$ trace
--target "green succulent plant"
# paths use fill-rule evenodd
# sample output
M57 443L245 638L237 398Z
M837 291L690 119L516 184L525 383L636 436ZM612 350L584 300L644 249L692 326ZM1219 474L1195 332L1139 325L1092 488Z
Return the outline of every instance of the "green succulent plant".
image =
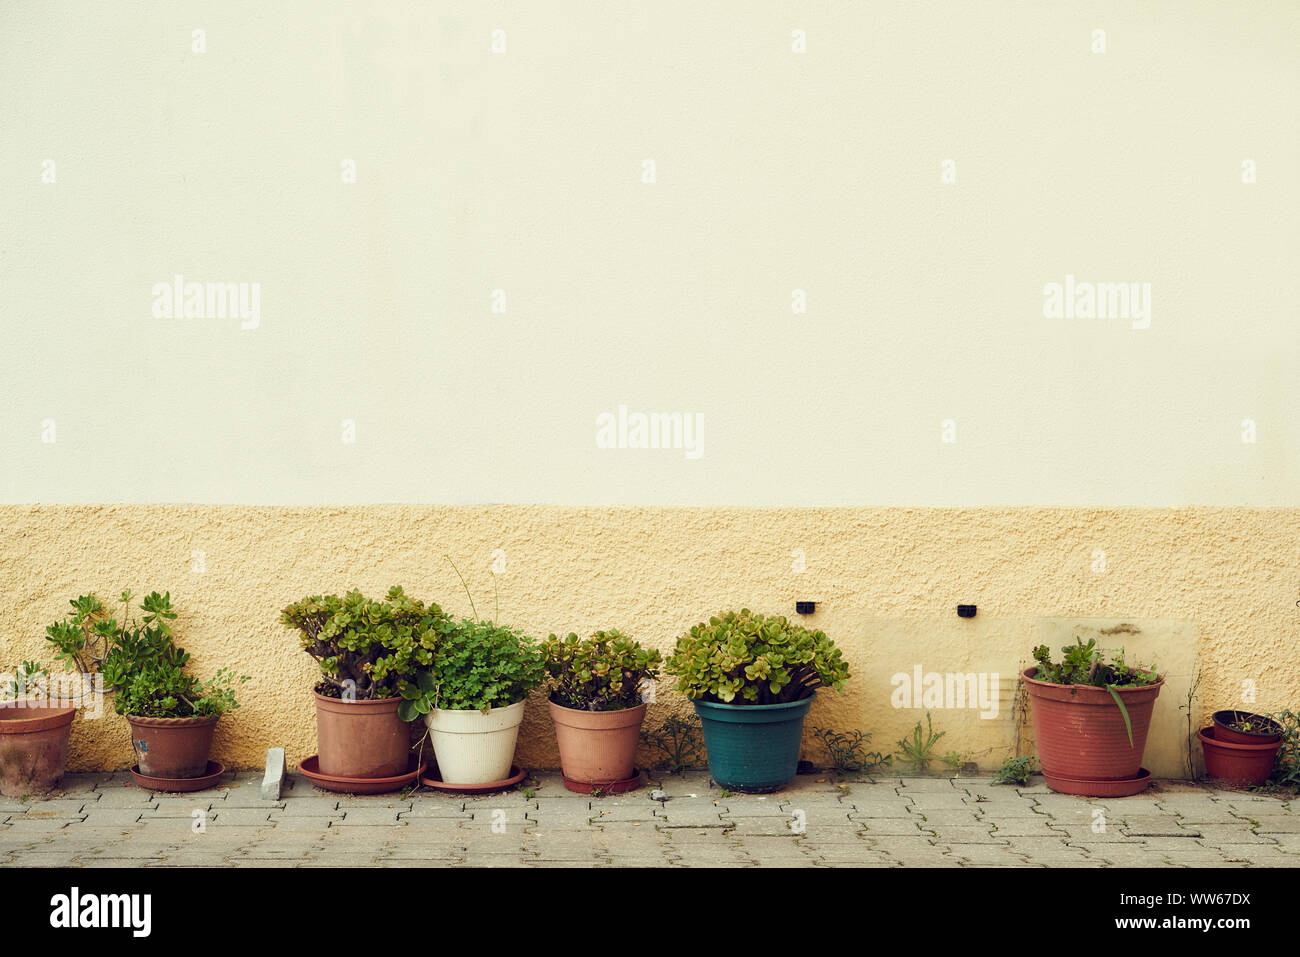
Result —
M239 707L234 689L250 679L224 667L212 678L203 682L187 671L191 656L177 644L170 623L179 616L171 604L170 593L152 592L140 602L142 614L138 622L131 618L132 592L121 593L122 621L112 618L93 593L69 601L73 612L46 628L46 639L57 661L63 662L66 670L78 670L84 674L100 673L105 689L116 691L113 705L118 714L148 717L188 717L217 715Z
M313 596L287 606L281 613L281 623L298 630L301 647L320 664L321 678L315 690L323 696L369 700L397 697L401 682L415 679L421 667L430 663L434 649L455 624L436 603L427 604L407 596L401 586L392 586L383 601L370 600L355 589L344 595Z
M611 711L635 707L641 703L641 688L644 683L657 677L663 655L657 650L645 648L616 629L595 632L590 638L581 639L573 632L563 639L552 634L542 645L551 701L566 708L591 711Z
M665 662L665 671L677 677L677 690L691 699L723 703L760 705L790 702L811 696L819 686L842 691L850 675L848 665L835 645L821 630L810 630L779 616L767 616L744 609L712 617L707 623L698 624L678 639L673 653Z

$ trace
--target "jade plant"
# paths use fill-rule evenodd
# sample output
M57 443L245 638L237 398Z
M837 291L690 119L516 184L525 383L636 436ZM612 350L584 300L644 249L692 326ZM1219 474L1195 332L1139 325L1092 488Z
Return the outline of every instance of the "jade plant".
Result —
M1131 747L1133 743L1131 720L1122 698L1116 690L1120 687L1149 686L1162 680L1154 669L1126 663L1122 649L1114 654L1108 663L1101 650L1097 649L1095 639L1090 639L1086 645L1078 638L1077 643L1063 647L1061 664L1051 662L1050 651L1045 645L1036 647L1032 654L1039 666L1034 677L1038 680L1066 686L1089 686L1106 689L1119 707Z
M403 699L397 712L404 720L411 721L434 710L477 710L486 713L493 708L503 707L522 701L532 689L543 683L546 674L541 650L532 639L518 630L490 621L464 619L441 630L439 639L414 675L398 680L398 690Z
M340 597L334 594L307 598L283 608L280 623L298 630L301 647L320 663L321 677L314 690L322 696L355 700L389 699L398 696L402 682L414 679L422 667L429 665L435 647L453 627L453 620L436 604L427 604L407 596L401 586L393 586L382 601L367 598L355 589Z
M176 644L170 623L179 616L171 605L170 593L151 592L140 604L141 617L138 622L131 617L132 592L124 591L118 600L122 607L121 621L111 616L93 593L71 600L72 612L46 628L46 639L54 653L54 660L63 662L66 670L79 670L84 676L98 672L106 689L116 691L114 706L118 714L145 717L181 718L214 716L237 708L236 687L250 678L221 667L212 679L201 681L187 670L191 655Z
M712 617L707 623L698 624L678 639L674 651L665 664L665 671L677 677L677 690L689 698L702 701L738 705L764 705L797 701L811 696L819 686L842 691L850 675L842 653L822 631L807 629L780 616L765 616L745 609Z
M647 649L615 629L595 632L590 638L581 639L573 632L563 639L552 634L542 645L551 701L565 708L590 711L608 711L628 709L641 704L641 686L657 677L663 657L658 650Z

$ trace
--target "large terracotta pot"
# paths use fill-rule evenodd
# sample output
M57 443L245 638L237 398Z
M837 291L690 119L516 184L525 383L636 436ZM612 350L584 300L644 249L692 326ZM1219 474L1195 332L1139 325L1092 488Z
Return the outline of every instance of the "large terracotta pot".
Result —
M197 778L206 774L213 735L219 715L200 717L176 718L158 718L127 715L127 720L130 725L132 743L139 772L146 776L165 779Z
M399 717L397 711L402 699L398 697L374 700L345 700L315 694L317 713L318 745L318 766L321 774L341 778L390 778L409 772L410 726Z
M586 784L607 785L627 780L633 776L640 730L647 710L645 703L631 708L609 711L590 711L567 708L552 702L548 702L556 733L564 776L572 781Z
M475 710L453 710L433 709L425 715L441 782L457 785L477 785L500 781L508 777L513 761L519 726L524 716L525 701L491 709L486 713Z
M55 704L28 706L0 706L0 795L11 797L47 793L59 787L65 768L71 724L75 714L75 708Z
M1120 709L1107 689L1078 685L1060 685L1034 679L1037 668L1029 668L1021 675L1027 686L1039 759L1044 773L1077 781L1115 781L1135 779L1140 769L1154 704L1163 684L1163 678L1151 685L1116 688L1129 713L1132 729L1131 746Z

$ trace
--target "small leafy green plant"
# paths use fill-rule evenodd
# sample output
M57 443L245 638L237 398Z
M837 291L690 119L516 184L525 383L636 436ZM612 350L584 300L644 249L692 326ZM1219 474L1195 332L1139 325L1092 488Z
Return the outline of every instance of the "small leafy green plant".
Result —
M430 654L427 666L419 671L414 680L401 679L397 687L402 698L398 713L404 720L411 721L433 709L452 710L478 710L484 713L522 701L532 689L542 684L546 676L542 652L533 639L515 629L489 621L463 619L442 635Z
M1038 663L1036 679L1060 685L1084 685L1106 689L1119 708L1131 748L1133 744L1131 719L1121 696L1116 688L1130 686L1147 686L1162 680L1154 669L1126 664L1123 649L1115 653L1111 662L1106 662L1103 653L1097 648L1095 639L1090 639L1085 646L1080 637L1075 644L1064 646L1060 665L1052 663L1049 650L1045 645L1034 648L1033 656Z
M767 616L746 610L727 612L695 626L678 639L673 653L667 660L664 670L678 678L677 690L690 699L738 705L763 705L790 702L810 697L821 686L843 691L850 674L841 652L823 632L802 627L781 616Z
M656 769L679 774L690 768L703 765L705 757L701 725L698 718L684 719L676 715L670 715L658 728L642 732L640 737L644 743L658 751L663 757L656 765Z
M573 632L563 639L552 634L542 645L551 701L563 707L589 711L621 710L638 706L641 702L641 691L643 684L656 678L663 655L657 650L645 648L616 629L597 631L590 638L580 639Z
M1020 786L1026 786L1033 771L1033 758L1029 756L1018 756L1005 758L993 778L994 783L1001 784L1012 784Z
M79 669L84 675L98 671L107 689L117 691L113 704L118 714L145 717L207 717L237 709L236 688L250 679L227 668L219 669L213 678L203 682L187 671L191 656L177 644L170 623L179 616L171 604L170 594L153 592L144 598L139 606L143 614L138 622L132 618L130 608L134 595L125 590L120 597L122 621L110 617L102 604L92 593L70 601L73 612L46 628L46 640L67 670Z
M826 750L836 772L868 772L892 764L893 756L867 750L872 735L857 729L844 733L825 728L813 727L813 736L818 739Z
M899 754L903 761L912 765L913 769L919 773L927 770L930 762L937 759L934 750L939 740L945 735L946 731L935 732L932 727L931 716L927 711L925 719L925 729L918 720L910 736L900 739L897 743Z
M1276 756L1270 782L1276 785L1300 790L1300 715L1289 709L1270 715L1282 728L1281 746Z
M301 647L319 663L322 675L315 692L327 697L372 700L392 698L399 694L399 682L413 680L421 667L430 664L434 648L455 625L436 603L427 604L407 596L401 586L393 586L382 601L369 599L356 589L341 597L333 594L306 598L282 609L281 624L298 630Z

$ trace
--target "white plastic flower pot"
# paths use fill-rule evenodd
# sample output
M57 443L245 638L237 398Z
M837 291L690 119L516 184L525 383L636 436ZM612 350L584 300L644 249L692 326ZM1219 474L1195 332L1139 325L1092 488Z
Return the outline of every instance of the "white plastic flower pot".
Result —
M486 714L477 710L431 710L425 717L441 781L450 784L476 785L502 781L508 777L513 761L519 727L523 719L525 702L521 701L505 707L492 709Z

